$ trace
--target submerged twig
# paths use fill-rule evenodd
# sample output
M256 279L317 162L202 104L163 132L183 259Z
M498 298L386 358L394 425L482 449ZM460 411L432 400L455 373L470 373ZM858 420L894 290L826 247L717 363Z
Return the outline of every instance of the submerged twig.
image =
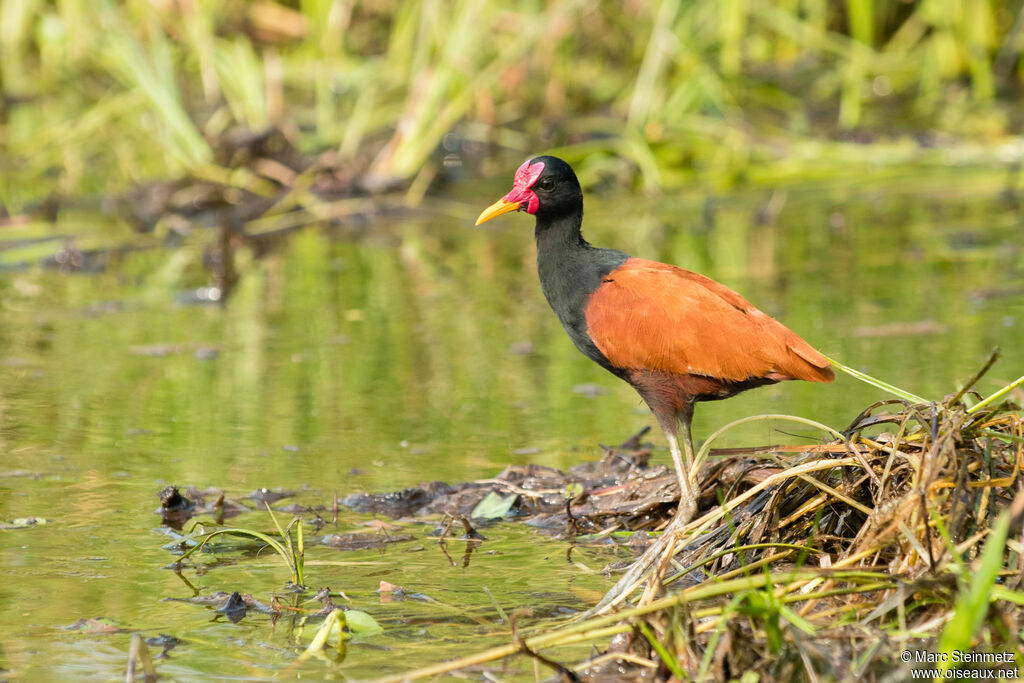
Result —
M991 353L988 359L982 368L967 382L960 389L949 401L949 405L956 405L960 400L981 378L992 366L998 359L1001 355L999 348L995 348Z
M125 679L127 683L134 683L137 679L138 668L140 664L143 674L143 680L149 683L157 680L158 676L151 656L148 647L140 634L136 633L131 636Z

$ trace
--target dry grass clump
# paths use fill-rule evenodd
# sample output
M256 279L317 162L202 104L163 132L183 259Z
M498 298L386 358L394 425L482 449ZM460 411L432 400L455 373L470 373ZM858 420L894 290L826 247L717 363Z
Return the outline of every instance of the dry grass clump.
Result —
M996 652L1017 650L1022 614L1021 518L1024 496L1018 476L1024 454L1024 421L1018 408L994 399L966 407L963 390L939 403L913 403L903 400L882 401L861 412L840 438L822 446L775 449L771 463L733 455L704 468L704 492L721 491L721 503L690 524L657 571L666 576L662 582L648 580L640 604L662 605L634 621L633 652L646 656L663 673L725 679L756 670L767 679L885 677L906 666L898 656L903 650L936 650L940 653L969 652L973 644ZM667 587L669 597L651 603L655 594ZM618 670L621 661L608 657L608 663Z
M885 677L904 649L966 651L975 640L996 651L1015 651L1022 617L1013 601L1021 602L1020 517L1024 502L1018 477L1022 456L1022 416L1004 406L970 411L955 397L941 404L878 403L859 415L840 441L805 449L797 457L766 466L748 458L732 457L713 465L710 482L730 483L723 501L684 531L688 542L662 566L669 595L662 607L634 621L642 638L634 637L634 649L647 654L664 671L725 679L756 669L770 679L791 680L795 677L844 679L874 674ZM648 581L645 597L653 595L659 583ZM887 429L871 437L864 433L880 425ZM1008 539L1011 517L1016 538Z
M760 680L903 680L911 677L910 668L1003 667L1013 670L1020 659L1024 571L1022 527L1024 491L1019 473L1024 455L1024 418L1019 407L1001 400L1023 382L1023 378L969 408L965 389L936 404L891 399L870 406L828 444L767 449L730 454L702 467L702 513L671 541L658 566L577 623L529 637L463 660L406 675L428 675L517 653L538 656L536 651L582 641L598 641L607 650L585 662L560 670L561 677L746 680L756 672ZM635 604L607 615L616 603L638 595ZM992 653L1005 653L1010 663L993 663ZM550 667L557 650L537 659Z

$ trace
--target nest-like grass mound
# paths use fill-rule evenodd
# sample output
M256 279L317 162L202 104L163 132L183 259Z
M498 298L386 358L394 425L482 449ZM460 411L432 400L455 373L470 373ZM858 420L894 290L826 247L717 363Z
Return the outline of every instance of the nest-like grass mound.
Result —
M991 652L1018 652L1024 599L1020 517L1024 511L1024 490L1018 477L1024 457L1024 421L1019 411L1007 404L969 411L956 396L941 404L877 403L859 415L841 439L819 446L783 449L797 456L763 460L732 455L705 468L702 490L726 491L718 504L689 525L657 571L665 580L646 580L645 595L632 621L630 644L619 648L652 662L648 672L724 680L757 670L765 680L909 679L909 668L930 666L926 652L938 652L949 664L970 657L972 642ZM611 651L586 667L596 676L642 672ZM900 659L903 651L911 652L909 664ZM885 431L866 436L880 425Z
M868 407L842 432L824 444L733 452L704 465L698 478L702 494L698 515L669 542L660 562L611 604L603 604L577 623L540 632L470 658L474 664L521 652L558 669L562 678L681 680L747 680L755 671L759 680L907 680L914 669L980 667L982 676L1007 677L1024 657L1020 639L1024 613L1024 537L1024 486L1019 475L1024 457L1024 418L1018 406L1003 400L1023 379L968 409L963 390L939 403L886 400ZM589 641L609 643L605 652L566 669L554 663L558 645ZM453 662L406 675L433 674L458 668L463 663Z

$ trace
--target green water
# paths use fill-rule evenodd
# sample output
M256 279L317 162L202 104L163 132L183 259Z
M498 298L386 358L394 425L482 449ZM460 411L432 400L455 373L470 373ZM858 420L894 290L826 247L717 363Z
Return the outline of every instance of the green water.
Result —
M393 490L431 479L459 481L492 476L508 463L539 463L563 468L600 455L597 443L616 443L653 421L630 389L579 354L561 331L536 284L531 218L513 214L473 230L474 216L506 190L503 186L463 184L454 195L356 231L312 226L294 233L259 258L244 247L238 256L240 282L225 306L183 304L184 294L209 283L201 261L210 236L199 229L181 247L163 248L157 237L135 236L114 217L68 212L56 226L7 226L0 238L0 521L37 516L50 524L0 533L0 677L11 680L108 680L123 677L130 631L182 639L156 667L168 679L286 677L314 627L252 613L236 625L206 607L168 600L223 590L286 598L287 572L272 554L228 553L175 575L155 511L164 484L220 488L239 500L260 487L292 489L291 502L329 506L335 493ZM1020 206L996 181L963 182L958 176L923 182L907 177L836 189L827 185L709 197L695 193L654 201L621 197L588 198L585 231L592 242L692 268L728 284L832 357L930 399L952 392L1000 345L1004 357L977 388L986 395L1024 373L1024 275ZM604 550L576 549L511 523L485 529L488 540L464 561L464 544L437 545L430 523L407 528L417 540L378 551L341 552L310 542L306 582L342 591L384 625L385 634L354 643L341 664L314 658L295 669L307 678L364 678L406 670L510 640L488 591L502 608L535 607L534 621L588 606L611 582L597 571L617 556ZM757 413L792 413L842 428L882 393L842 376L832 386L786 383L697 408L697 440L733 419ZM27 241L53 232L74 237L78 245L138 246L114 255L100 273L66 273L29 264L61 247L64 241ZM720 445L805 442L813 433L781 433L761 424L729 435ZM375 591L383 578L438 601L382 602ZM106 635L68 629L77 619L112 619L125 631ZM338 530L357 530L370 517L343 512ZM232 523L269 530L267 516L253 513ZM569 665L587 655L585 648L559 653ZM669 461L659 433L656 461Z

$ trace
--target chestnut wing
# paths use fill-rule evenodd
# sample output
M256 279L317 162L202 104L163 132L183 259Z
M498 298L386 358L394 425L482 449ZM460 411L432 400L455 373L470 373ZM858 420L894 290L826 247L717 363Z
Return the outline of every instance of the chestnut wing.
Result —
M641 369L679 375L698 375L733 382L759 378L775 380L792 379L827 382L834 378L826 359L796 334L752 305L736 292L706 277L674 266L632 257L607 275L590 297L586 310L588 333L598 348L616 368Z

